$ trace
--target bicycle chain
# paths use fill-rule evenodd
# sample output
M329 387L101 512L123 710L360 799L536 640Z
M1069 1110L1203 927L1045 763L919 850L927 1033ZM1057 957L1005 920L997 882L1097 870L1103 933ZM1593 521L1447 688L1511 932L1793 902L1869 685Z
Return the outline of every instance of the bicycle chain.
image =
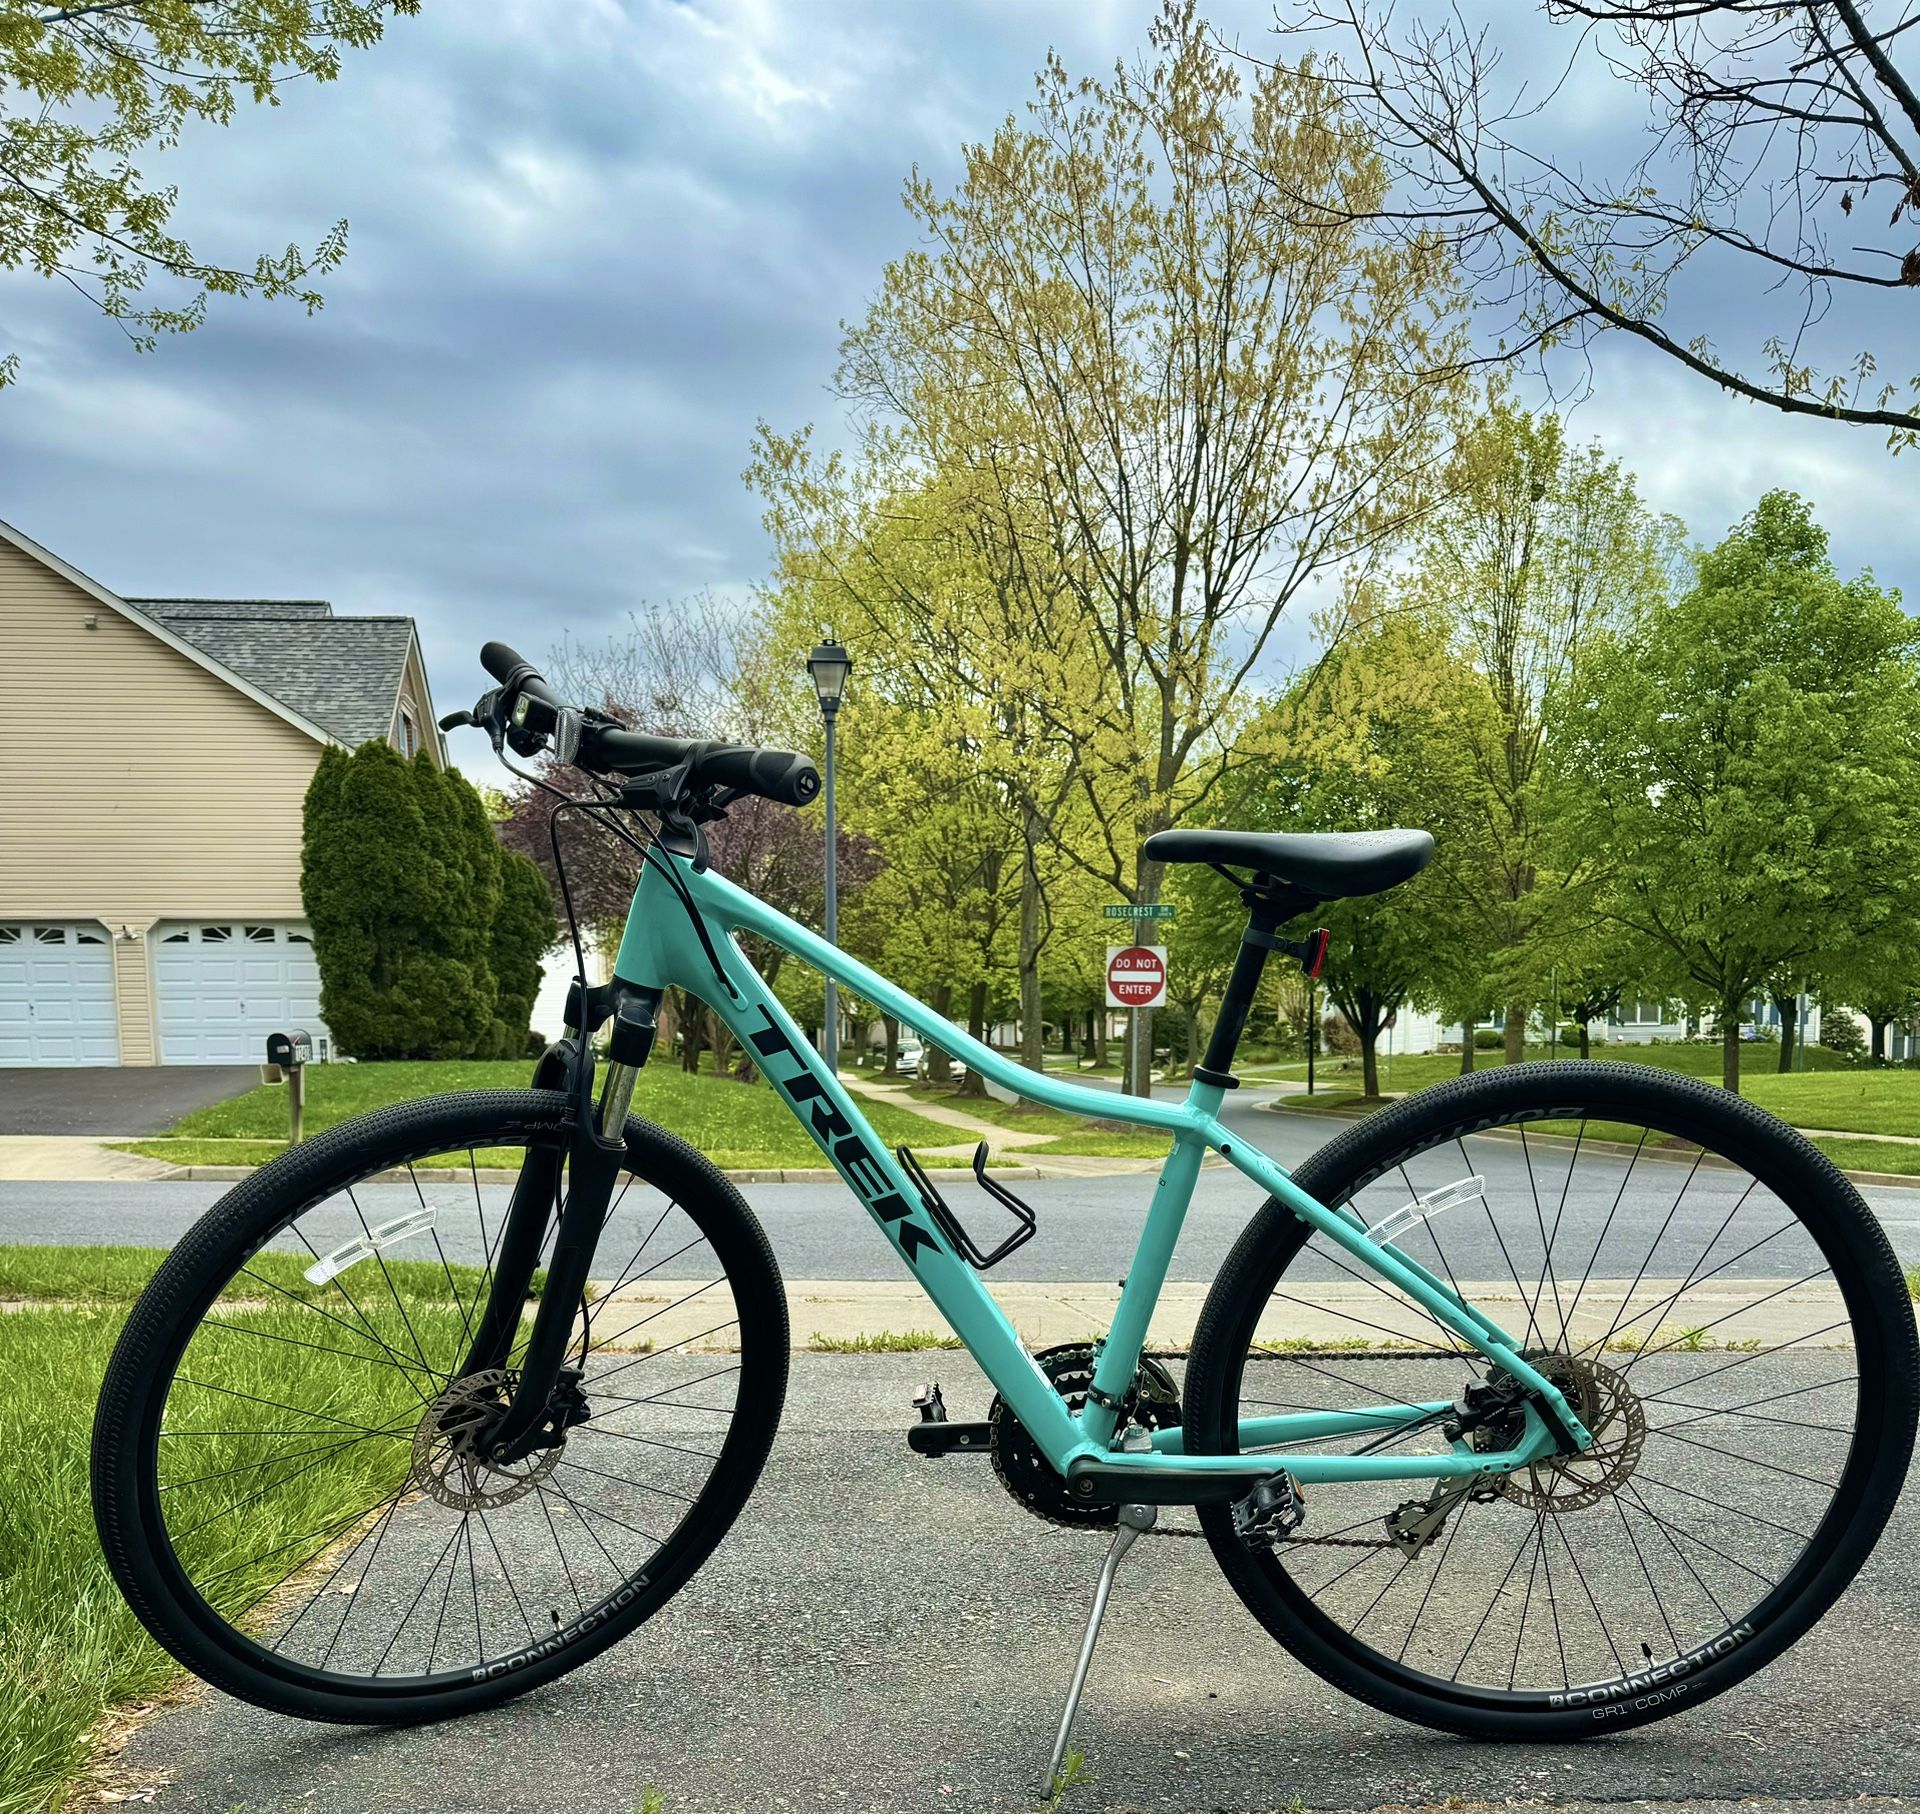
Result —
M1378 1550L1397 1547L1391 1538L1372 1539L1337 1536L1315 1537L1289 1534L1272 1547L1276 1550L1307 1546ZM1140 1534L1148 1539L1205 1540L1208 1533L1198 1528L1156 1526ZM1190 1359L1189 1350L1143 1350L1141 1358L1164 1362ZM1087 1525L1055 1517L1029 1506L1028 1513L1061 1529L1087 1530ZM1395 1358L1455 1358L1455 1350L1433 1350L1400 1355Z

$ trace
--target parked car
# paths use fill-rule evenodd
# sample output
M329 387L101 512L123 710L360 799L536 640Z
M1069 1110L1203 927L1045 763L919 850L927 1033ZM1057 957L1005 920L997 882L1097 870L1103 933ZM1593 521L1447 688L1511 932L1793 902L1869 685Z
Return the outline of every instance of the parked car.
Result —
M931 1049L924 1048L919 1051L916 1063L917 1074L923 1079L932 1077L932 1062L934 1054ZM956 1057L949 1057L948 1064L950 1077L957 1079L967 1074L967 1065Z
M901 1043L897 1048L891 1069L894 1075L918 1076L924 1048L918 1044Z

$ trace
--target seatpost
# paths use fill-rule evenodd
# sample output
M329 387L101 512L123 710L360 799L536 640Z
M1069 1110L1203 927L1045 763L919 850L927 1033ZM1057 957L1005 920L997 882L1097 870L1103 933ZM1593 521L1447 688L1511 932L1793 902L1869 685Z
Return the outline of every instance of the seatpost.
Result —
M1291 889L1263 889L1255 886L1242 893L1249 908L1249 917L1202 1061L1192 1073L1198 1081L1224 1089L1237 1085L1230 1070L1268 958L1271 951L1288 947L1277 936L1277 927L1314 906L1313 898Z

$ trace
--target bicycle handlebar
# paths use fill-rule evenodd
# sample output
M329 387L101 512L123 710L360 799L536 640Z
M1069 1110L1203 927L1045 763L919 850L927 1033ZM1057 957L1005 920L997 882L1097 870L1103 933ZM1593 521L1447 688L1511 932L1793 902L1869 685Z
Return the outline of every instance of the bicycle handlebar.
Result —
M442 729L469 722L489 729L498 745L504 736L522 754L535 754L557 736L565 759L590 772L639 778L684 767L686 792L715 787L756 795L785 805L802 806L816 798L822 785L813 760L804 753L717 742L669 738L625 729L568 705L554 693L534 665L508 645L492 640L481 649L480 663L499 685L468 713L449 714Z

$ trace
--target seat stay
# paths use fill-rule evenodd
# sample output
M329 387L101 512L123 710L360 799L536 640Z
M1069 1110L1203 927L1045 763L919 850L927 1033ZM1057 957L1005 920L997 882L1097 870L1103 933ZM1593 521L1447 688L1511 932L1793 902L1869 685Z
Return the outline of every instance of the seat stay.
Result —
M1131 1387L1205 1154L1212 1149L1367 1266L1422 1304L1461 1342L1517 1376L1571 1424L1573 1416L1557 1389L1526 1361L1513 1337L1406 1257L1373 1242L1350 1214L1323 1206L1216 1119L1225 1091L1197 1078L1180 1104L1130 1097L1037 1074L967 1034L857 960L710 870L656 849L635 897L614 968L618 981L644 988L682 987L708 1003L738 1039L887 1237L894 1249L1054 1468L1065 1477L1076 1461L1202 1480L1226 1474L1245 1476L1257 1456L1188 1456L1168 1449L1123 1455L1112 1448L1118 1403ZM1095 1372L1096 1394L1076 1416L1060 1398L975 1270L947 1246L914 1184L735 942L737 930L752 930L871 1002L1024 1099L1070 1112L1166 1131L1172 1141ZM1300 1478L1420 1479L1470 1470L1447 1456L1385 1453L1362 1457L1289 1456L1286 1466ZM1359 1474L1321 1464L1364 1462ZM1406 1407L1409 1423L1430 1409Z

